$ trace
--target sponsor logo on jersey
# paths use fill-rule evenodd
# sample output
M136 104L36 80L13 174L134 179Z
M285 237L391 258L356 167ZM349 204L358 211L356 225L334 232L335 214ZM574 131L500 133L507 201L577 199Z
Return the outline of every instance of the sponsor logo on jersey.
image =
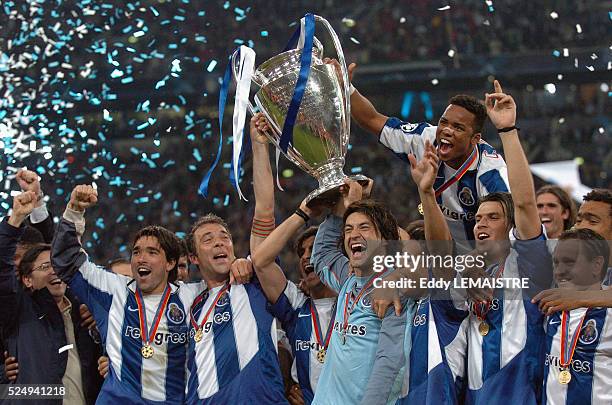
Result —
M217 302L216 306L219 307L223 307L227 305L230 301L229 295L226 291L219 299Z
M573 359L571 362L571 367L573 371L583 373L590 373L592 369L592 365L591 362L577 359ZM560 368L560 358L547 353L545 361L545 366L549 366L557 368Z
M185 314L181 308L175 303L170 303L168 307L167 313L167 317L169 320L175 324L182 324L185 319Z
M366 293L361 299L361 302L362 306L367 308L371 307L372 303L371 292Z
M365 336L367 333L367 329L366 325L352 324L348 323L346 330L346 335L351 336ZM334 321L334 330L339 333L342 333L342 322L338 321Z
M187 332L157 332L154 338L153 342L157 345L161 345L164 343L175 343L175 344L187 342ZM141 339L141 333L140 328L131 326L126 326L124 333L125 336L140 341Z
M445 216L454 220L465 220L469 221L474 220L475 214L474 212L460 213L457 212L452 210L445 206L440 206L441 210Z
M324 347L320 345L316 342L300 340L296 340L295 343L295 347L296 351L305 351L314 350L318 351Z

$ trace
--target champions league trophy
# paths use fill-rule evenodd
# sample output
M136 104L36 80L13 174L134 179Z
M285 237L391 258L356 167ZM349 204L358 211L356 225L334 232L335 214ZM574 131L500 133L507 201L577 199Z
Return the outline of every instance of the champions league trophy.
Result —
M350 101L348 73L344 56L338 37L327 20L319 16L314 16L314 21L320 22L330 34L334 44L340 66L340 72L334 65L323 63L323 45L313 37L312 55L310 70L294 124L292 141L283 153L287 158L304 171L318 180L319 187L308 195L306 201L309 206L316 202L327 202L336 201L339 196L339 188L347 177L343 171L350 133ZM262 63L254 72L252 80L259 88L255 96L255 103L267 119L271 128L265 135L281 152L281 136L301 70L302 48L297 47L280 54ZM237 52L232 55L231 62L234 79L240 76ZM367 185L367 178L361 174L350 178ZM252 114L255 110L249 101L248 108Z

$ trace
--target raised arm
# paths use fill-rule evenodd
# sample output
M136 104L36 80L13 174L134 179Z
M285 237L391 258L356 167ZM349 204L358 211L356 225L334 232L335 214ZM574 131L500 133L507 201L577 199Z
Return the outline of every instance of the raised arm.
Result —
M0 324L4 330L11 330L16 324L19 302L19 295L21 292L15 270L14 258L17 244L24 231L23 223L28 215L32 212L36 203L36 194L31 191L27 191L13 197L13 208L11 216L0 224Z
M268 141L263 132L270 129L263 114L259 113L251 118L250 123L250 132L253 155L253 183L255 199L255 209L250 238L250 250L252 255L274 228L274 188L272 171L270 162Z
M516 129L499 133L502 143L507 166L509 182L514 204L516 229L520 239L532 239L537 237L543 232L537 209L533 179L528 162L520 142L519 135ZM494 94L485 94L485 103L489 118L498 130L514 127L516 123L516 105L512 97L504 93L499 82L495 80L494 84L495 90Z
M53 220L43 199L44 195L41 188L40 179L37 173L29 170L21 169L16 175L15 179L23 192L30 191L35 192L36 200L35 206L29 216L29 225L40 231L43 236L45 243L51 243L54 232L54 227Z

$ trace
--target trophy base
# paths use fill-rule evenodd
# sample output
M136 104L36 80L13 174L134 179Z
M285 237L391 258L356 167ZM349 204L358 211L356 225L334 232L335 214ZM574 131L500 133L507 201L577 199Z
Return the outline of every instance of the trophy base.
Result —
M357 181L363 186L367 185L369 180L365 175L354 175L352 176L346 176L335 181L321 186L309 194L306 198L306 206L311 207L321 205L329 206L335 204L340 197L340 193L339 188L345 184L343 179L347 177L352 180Z

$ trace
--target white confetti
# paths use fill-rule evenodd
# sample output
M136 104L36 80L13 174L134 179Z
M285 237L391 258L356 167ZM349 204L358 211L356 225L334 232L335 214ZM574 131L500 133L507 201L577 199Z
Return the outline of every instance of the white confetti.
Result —
M569 56L569 52L568 48L563 48L563 55L564 57L568 57Z
M580 24L576 24L576 30L578 34L581 34L582 33L582 29Z
M437 85L439 82L439 80L434 78L434 80L433 78L431 82L433 85Z
M399 23L405 23L406 22L406 18L405 17L401 17L399 21L401 22Z
M592 72L596 69L593 68L595 67L591 65L590 66L586 66L587 69Z
M446 6L441 7L436 10L440 11L445 11L450 9L451 7L450 5L446 5Z
M360 43L356 38L352 37L350 37L350 40L356 44L360 44Z
M600 127L598 130L600 134L603 134L605 131L603 127Z
M562 80L563 79L563 75L562 74L558 74L557 77L558 80Z
M559 124L563 124L565 122L565 118L562 117L558 120Z
M448 52L448 56L452 58L455 54L455 50L451 49Z
M550 17L553 19L557 19L558 17L558 13L554 11L553 10L550 14Z
M555 94L556 90L556 88L555 84L551 83L549 83L544 86L545 90L551 94Z

